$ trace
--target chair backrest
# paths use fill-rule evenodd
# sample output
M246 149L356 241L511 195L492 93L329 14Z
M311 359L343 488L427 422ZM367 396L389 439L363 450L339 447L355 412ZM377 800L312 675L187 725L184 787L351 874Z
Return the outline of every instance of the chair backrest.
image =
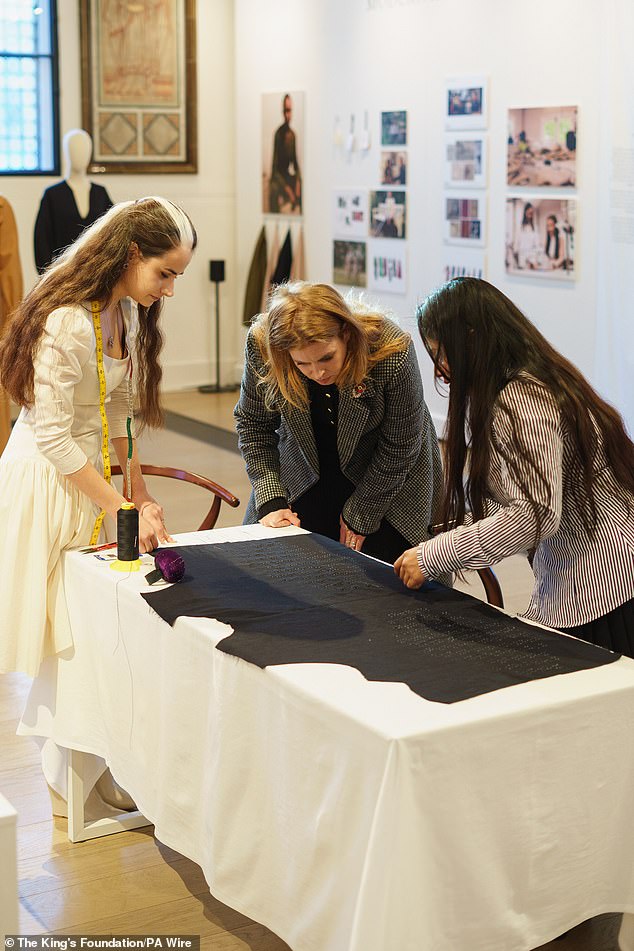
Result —
M240 500L227 489L204 476L186 470L170 467L141 464L142 475L155 476L176 479L199 486L213 493L214 498L205 517L197 530L201 531L213 528L217 522L222 501L234 508L240 505ZM113 475L122 475L122 470L119 465L113 465L111 470Z
M487 602L499 608L504 608L504 602L501 587L493 569L489 567L476 569L485 590ZM435 535L440 534L443 530L442 525L434 525L430 527L431 533Z
M479 576L484 587L488 603L500 608L504 608L504 602L501 587L495 573L491 567L477 569Z

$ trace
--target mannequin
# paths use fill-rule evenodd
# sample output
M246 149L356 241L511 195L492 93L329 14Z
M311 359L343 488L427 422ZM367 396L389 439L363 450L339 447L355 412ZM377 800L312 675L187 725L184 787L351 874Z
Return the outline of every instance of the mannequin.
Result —
M63 145L66 173L63 181L46 189L43 194L35 224L34 247L36 267L40 275L57 255L77 238L85 228L104 214L113 204L105 188L89 181L87 171L92 153L92 139L85 130L73 129L64 134Z
M10 314L22 298L23 290L23 281L19 254L17 230L14 213L7 199L0 195L0 336L5 329ZM11 428L9 404L7 396L0 386L0 455L8 440Z

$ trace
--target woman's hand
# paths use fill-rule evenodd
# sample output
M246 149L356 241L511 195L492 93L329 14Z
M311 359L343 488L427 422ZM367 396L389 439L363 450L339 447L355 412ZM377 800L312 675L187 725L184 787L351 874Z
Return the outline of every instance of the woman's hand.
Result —
M164 519L164 511L161 505L154 500L149 500L141 504L139 510L139 547L140 553L152 551L161 544L175 541L166 530Z
M418 563L417 554L418 549L415 547L407 550L398 558L394 565L394 570L406 587L413 589L418 589L424 584L427 579L421 570Z
M358 534L352 531L344 521L342 516L340 516L340 543L355 550L360 551L364 543L366 536Z
M301 522L298 516L290 508L277 510L268 514L259 520L259 523L268 527L276 528L292 526L301 527Z

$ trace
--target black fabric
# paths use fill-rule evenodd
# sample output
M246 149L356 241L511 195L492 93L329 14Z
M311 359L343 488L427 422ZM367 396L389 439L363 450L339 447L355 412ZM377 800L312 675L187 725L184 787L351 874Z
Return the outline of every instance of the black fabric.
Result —
M625 655L634 658L634 598L608 613L589 623L568 629L561 628L567 633L596 645Z
M46 188L42 197L34 228L34 254L38 273L42 273L48 265L61 251L74 242L85 229L103 215L113 204L107 191L103 186L91 182L88 213L85 218L81 218L75 199L74 194L67 182L64 180Z
M267 266L267 245L265 229L263 225L258 237L249 269L246 286L242 321L243 325L249 326L256 315L260 312Z
M292 242L290 229L289 229L279 254L275 268L270 278L270 285L276 285L289 282L292 265Z
M219 649L261 667L295 663L337 663L357 668L369 680L406 683L417 694L433 701L450 703L527 681L590 668L611 662L619 657L597 647L520 622L467 595L430 583L419 591L406 590L391 568L315 534L263 540L177 548L187 565L184 581L169 588L142 595L157 613L171 625L180 616L215 618L233 626L234 633L219 643Z

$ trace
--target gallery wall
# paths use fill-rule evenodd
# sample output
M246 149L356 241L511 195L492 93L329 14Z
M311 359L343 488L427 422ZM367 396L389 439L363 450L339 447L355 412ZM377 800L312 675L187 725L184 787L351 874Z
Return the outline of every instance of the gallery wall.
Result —
M273 101L286 91L303 91L303 212L306 276L311 280L333 280L333 195L337 189L377 189L379 181L381 111L406 110L408 119L407 238L403 245L408 269L406 293L376 295L412 332L415 306L441 280L448 247L443 243L444 211L445 92L447 79L480 76L488 80L485 254L488 277L519 304L551 340L617 404L634 430L633 347L623 346L632 303L622 276L634 273L634 153L624 21L630 0L580 4L577 0L536 0L528 7L515 0L219 0L197 0L197 43L199 172L192 175L93 175L116 201L156 192L181 203L191 214L200 235L199 250L166 310L165 388L187 388L215 380L213 325L214 289L208 274L209 259L225 259L227 280L220 288L222 382L239 380L245 331L241 321L246 278L256 238L265 218L262 211L262 95L271 93ZM578 108L575 276L573 281L551 281L542 276L507 275L504 261L508 196L523 194L505 183L508 109L564 105ZM81 125L78 3L74 0L58 0L60 49L61 133ZM35 280L32 246L33 225L43 189L58 178L3 177L0 189L16 210L26 287ZM428 359L420 354L428 401L440 429L447 402L434 391ZM346 152L345 141L353 115L358 147L367 111L370 149ZM619 173L613 189L611 158L619 145ZM289 222L278 215L281 230Z
M599 103L596 90L601 69L601 5L568 0L537 0L528 7L517 0L351 0L267 0L236 0L237 244L238 272L243 282L263 219L260 194L261 102L263 93L282 93L290 89L304 90L304 217L307 276L312 280L332 281L333 240L332 195L338 188L375 189L379 186L380 114L386 110L408 110L407 254L408 276L405 294L374 294L412 331L416 303L444 279L443 207L446 80L480 75L488 78L488 157L486 251L488 279L509 295L583 372L595 379L597 268ZM510 107L578 106L577 186L571 190L577 201L576 272L574 281L552 281L544 277L508 275L505 271L506 198L521 191L506 186L507 113ZM446 401L434 391L428 359L420 353L428 402L439 429L444 421ZM345 141L353 114L358 141L368 111L371 149L346 152ZM344 133L344 145L337 143L337 116Z
M180 389L215 381L213 326L215 286L209 281L209 260L226 260L226 282L220 286L221 342L221 379L233 383L237 358L242 346L241 331L235 319L238 298L235 261L234 86L234 50L233 3L229 0L199 0L197 15L198 124L198 173L153 175L90 175L91 179L105 186L114 202L155 194L162 195L182 205L193 219L199 238L197 251L185 275L177 280L174 299L165 303L164 386L168 389ZM58 0L61 136L70 129L81 127L80 61L79 48L79 5L77 0ZM56 177L5 177L0 180L0 192L10 200L18 223L21 256L26 289L37 279L33 257L33 227L43 189L60 180Z

